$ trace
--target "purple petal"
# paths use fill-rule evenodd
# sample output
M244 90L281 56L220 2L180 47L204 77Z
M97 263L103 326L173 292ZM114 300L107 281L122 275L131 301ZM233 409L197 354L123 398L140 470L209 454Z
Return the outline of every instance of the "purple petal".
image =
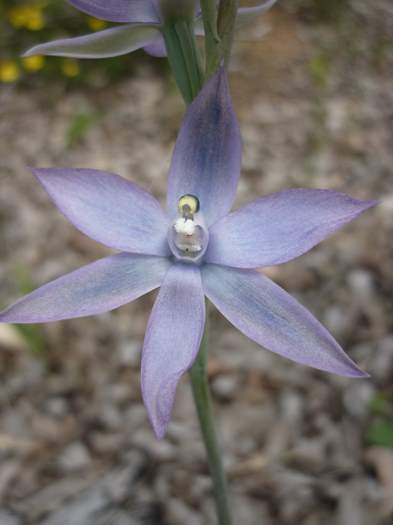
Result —
M259 199L235 211L222 219L211 228L209 245L206 257L208 262L243 268L253 268L283 263L303 254L343 225L354 219L370 207L375 205L377 201L362 201L354 199L345 194L327 190L299 189L290 189Z
M167 274L151 313L144 342L141 375L143 399L151 422L157 437L162 438L169 422L177 385L181 377L192 365L198 352L204 328L205 316L205 304L199 268L195 265L177 264L172 267Z
M154 23L159 23L158 13L154 2L150 0L67 0L76 8L92 16L109 21L116 22Z
M69 221L81 231L93 239L111 248L134 253L153 255L167 255L169 251L167 242L168 218L157 201L148 193L129 181L119 176L101 171L88 169L32 169L33 173L42 184L56 205Z
M148 25L138 25L130 24L113 28L74 38L61 39L37 45L25 52L23 56L44 55L63 56L79 58L102 58L118 56L129 53L147 45L161 34L156 26Z
M243 18L249 18L265 12L271 8L278 0L265 0L255 5L257 6L239 8L238 13L238 20L242 21Z
M367 375L356 366L322 325L304 307L277 285L265 276L253 270L242 270L211 265L203 266L202 277L205 294L228 320L242 332L257 343L280 355L302 364L343 376L362 377Z
M166 48L164 40L162 36L159 36L159 37L150 42L148 45L144 46L144 51L150 55L154 57L162 58L167 56Z
M55 321L98 314L112 310L135 299L160 286L170 265L169 259L158 257L134 255L123 253L101 259L57 279L41 287L20 299L0 314L0 322L7 323L39 323Z
M212 224L227 213L232 205L236 191L240 173L241 151L240 135L237 120L232 106L226 74L224 69L220 68L213 78L208 81L187 111L177 139L169 175L168 192L168 208L171 215L176 215L178 199L185 194L193 194L199 198L201 210L208 224Z

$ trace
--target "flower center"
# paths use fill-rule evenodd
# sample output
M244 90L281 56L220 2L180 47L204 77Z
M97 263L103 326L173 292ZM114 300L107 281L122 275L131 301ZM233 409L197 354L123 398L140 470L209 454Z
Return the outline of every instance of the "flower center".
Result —
M200 262L207 248L208 240L209 235L200 212L200 207L198 198L193 195L186 194L180 198L178 204L178 216L170 227L168 234L168 242L174 256L179 260L196 263Z

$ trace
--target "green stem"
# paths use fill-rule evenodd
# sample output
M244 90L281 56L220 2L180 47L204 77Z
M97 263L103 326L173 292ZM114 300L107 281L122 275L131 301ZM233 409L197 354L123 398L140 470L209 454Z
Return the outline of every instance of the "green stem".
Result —
M187 105L191 103L200 90L203 84L203 76L201 67L199 54L196 43L194 32L194 28L192 20L182 18L175 20L171 20L166 23L162 29L169 61L171 67L177 84L184 99Z
M239 4L239 0L220 0L218 16L218 31L221 41L221 57L224 61L227 67L228 65L233 42L236 20Z
M206 368L207 362L207 346L208 340L207 329L206 327L197 358L193 366L190 371L190 376L194 401L207 454L210 473L212 478L217 512L219 525L231 525L232 523L230 512L226 478L220 453L220 449L214 423L214 419Z
M206 77L208 78L213 75L220 64L224 62L226 67L228 66L233 40L238 9L239 0L220 0L218 8L216 0L201 0L202 13L205 35L206 65Z
M206 74L208 78L213 75L219 63L219 48L220 40L217 27L217 18L218 14L217 9L217 0L202 0L200 1L202 12L202 16L205 35Z

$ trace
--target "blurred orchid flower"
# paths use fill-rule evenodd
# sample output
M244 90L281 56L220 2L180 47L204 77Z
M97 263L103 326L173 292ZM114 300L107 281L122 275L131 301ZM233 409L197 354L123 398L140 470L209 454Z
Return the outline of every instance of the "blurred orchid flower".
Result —
M121 22L125 24L79 37L62 39L37 45L25 52L23 56L46 55L63 56L77 58L105 58L123 55L142 48L150 55L158 57L166 57L166 50L162 30L165 19L163 12L164 3L172 2L175 7L179 0L67 0L78 9L97 18L112 22ZM264 0L254 7L240 8L238 16L240 23L268 10L278 0ZM195 6L195 18L197 23L195 29L196 35L203 36L203 30L199 2L193 2Z
M25 296L0 314L0 321L8 323L36 323L62 320L106 312L129 302L161 286L148 323L142 357L142 393L150 420L158 437L163 437L169 421L178 381L192 365L197 355L205 323L205 295L230 322L251 339L280 355L311 367L345 376L361 377L366 375L352 361L328 332L303 306L255 268L283 263L303 254L336 230L374 205L375 201L359 201L336 191L308 189L291 189L260 198L230 213L239 180L241 157L241 144L238 124L232 107L225 71L221 68L205 85L186 113L176 144L169 174L167 210L163 210L155 198L134 184L114 174L88 169L32 169L60 211L81 231L97 241L122 252L101 259L53 281Z

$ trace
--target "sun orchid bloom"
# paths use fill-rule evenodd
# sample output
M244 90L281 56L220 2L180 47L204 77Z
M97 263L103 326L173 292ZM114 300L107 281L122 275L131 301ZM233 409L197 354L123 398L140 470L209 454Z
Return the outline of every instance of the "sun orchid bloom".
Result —
M162 31L164 20L161 4L164 0L67 0L76 8L94 17L108 21L125 23L122 25L79 37L62 39L37 45L27 51L23 56L44 55L65 56L75 58L105 58L123 55L142 48L150 55L158 57L167 56ZM257 14L267 11L277 0L265 0L253 7L240 8L238 14L239 22L245 21ZM201 14L198 6L199 2L195 2L196 21L200 20L195 29L197 35L202 36ZM181 0L173 0L173 2L181 3Z
M304 307L256 268L283 263L303 254L340 227L374 205L375 201L359 201L336 191L309 189L291 189L260 198L230 213L235 196L240 172L241 144L238 125L232 106L225 72L221 67L214 77L207 83L187 111L175 147L169 174L166 211L147 191L116 175L91 169L59 169L45 168L32 170L60 211L80 230L95 240L121 252L101 259L53 281L25 296L0 314L0 321L8 323L43 323L107 312L160 287L148 324L142 352L142 394L150 420L158 437L163 437L169 421L177 385L181 377L192 365L197 355L205 325L205 295L230 322L248 337L277 354L318 369L350 377L367 376L352 361L328 332Z

